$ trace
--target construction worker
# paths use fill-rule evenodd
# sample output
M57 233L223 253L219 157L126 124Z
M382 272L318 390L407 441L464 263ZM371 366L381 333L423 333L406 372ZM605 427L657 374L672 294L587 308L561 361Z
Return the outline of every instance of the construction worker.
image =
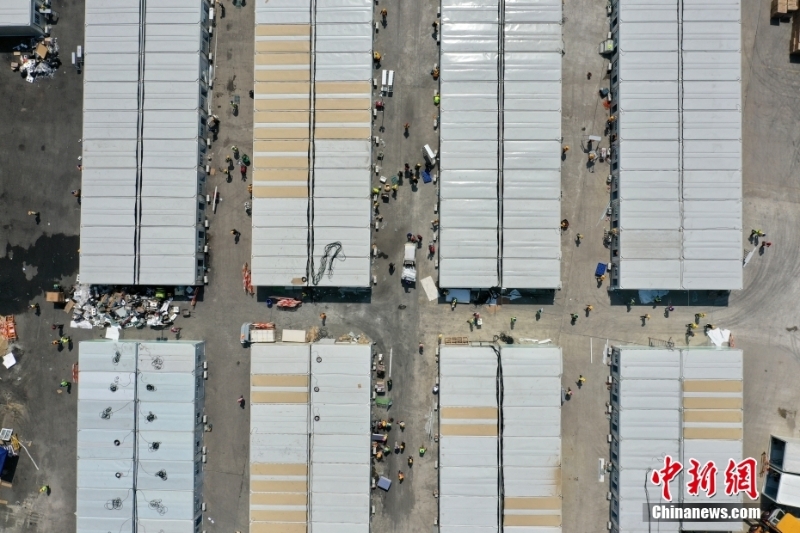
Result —
M380 188L376 187L372 189L372 194L375 195L380 194Z
M402 471L399 470L398 473L398 479L400 483L402 483L405 477Z
M630 306L634 306L636 302L634 298L633 298L629 301L628 305Z
M571 398L572 394L573 396L573 390L572 392L571 388L568 388L566 392L566 394L567 398Z
M690 323L686 325L687 328L691 330L693 329L697 329L699 327L697 323Z
M431 74L434 80L438 80L438 79L440 75L440 69L437 67L435 67L431 72Z
M537 310L536 314L536 318L537 320L541 318L543 312L543 308L541 308Z
M641 318L644 321L649 320L651 317L651 315L649 314L644 314L646 315L642 315Z
M404 421L400 421L399 420L398 425L402 432L405 428L405 424Z
M420 445L419 452L420 456L424 456L425 452L427 451L424 445Z
M410 123L406 122L403 127L405 131L408 131L410 127ZM406 170L408 170L408 165L406 165Z
M593 310L593 306L590 304L588 304L585 308L585 312L586 310L587 314L591 312Z
M570 150L570 146L566 145L565 144L562 148L562 155L566 155L566 153Z
M517 317L511 317L510 321L512 325L516 323L517 319Z
M50 490L50 489L49 485L44 485L40 487L39 491L40 493L49 494Z
M60 383L59 387L62 388L67 388L70 386L70 382L66 380L62 380Z
M383 8L380 12L382 19L386 20L388 12L387 9Z
M419 344L419 353L422 354L424 350L424 345L421 341Z
M716 326L712 324L708 323L710 324L705 324L704 329L708 330L711 329L716 329Z
M433 97L434 105L438 106L440 103L440 98L439 94L437 94Z
M617 117L614 115L612 115L608 118L607 122L610 126L612 124L616 121Z
M322 312L324 313L320 313L320 319L324 326L327 317L326 313Z
M415 166L415 170L419 171L422 165L420 163L416 163Z
M57 340L53 340L50 345L57 346L61 343L60 342L57 338Z
M571 322L574 324L577 320L579 317L579 315L575 313L572 313L571 316Z
M411 456L409 456L407 462L409 467L413 467L413 457Z
M695 316L696 319L695 322L699 323L700 319L701 319L707 316L706 315L705 313L696 313Z
M456 307L458 302L457 298L453 298L451 302L451 311L455 310Z
M580 233L579 232L576 236L576 242L579 243L580 243L583 237L584 236Z
M67 345L71 342L71 338L68 336L62 336L60 339L60 343L63 345Z
M39 212L37 211L30 210L26 212L28 213L27 214L31 216L39 216Z
M660 296L655 296L654 299L654 303L657 304L661 303L662 300Z
M39 310L39 304L37 303L33 303L35 304L31 304L27 307L30 309L32 309L38 312Z
M584 383L585 385L586 379L583 375L579 375L578 381L578 385L579 387L583 386Z
M406 446L406 444L403 440L400 444L400 449L401 453L403 452Z
M374 50L373 57L374 62L378 63L380 62L382 57L380 53L381 52L375 51Z
M429 247L429 253L430 255L434 255L436 250L434 244L430 244Z

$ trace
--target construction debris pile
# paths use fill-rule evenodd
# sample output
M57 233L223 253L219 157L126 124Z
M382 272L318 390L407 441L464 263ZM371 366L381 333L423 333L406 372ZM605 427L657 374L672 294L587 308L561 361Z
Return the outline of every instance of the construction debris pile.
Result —
M342 343L365 344L371 344L371 341L366 335L362 334L357 335L352 332L341 336L336 339L336 343Z
M72 315L70 327L84 329L111 327L116 328L142 328L146 326L157 328L172 325L179 315L190 316L188 308L181 311L181 307L173 304L173 296L167 294L163 289L143 288L134 288L130 291L118 288L82 285L76 287L64 310ZM185 295L189 298L193 297L196 289L192 287L182 287L175 290L175 295Z
M771 4L770 15L771 19L776 19L781 22L787 22L792 21L792 29L790 35L790 55L795 55L800 54L800 0L772 0Z
M61 64L58 54L59 50L57 39L52 37L47 37L40 39L32 39L29 44L22 43L13 48L14 60L11 64L12 71L19 71L26 76L25 80L32 84L36 79L43 77L52 78Z

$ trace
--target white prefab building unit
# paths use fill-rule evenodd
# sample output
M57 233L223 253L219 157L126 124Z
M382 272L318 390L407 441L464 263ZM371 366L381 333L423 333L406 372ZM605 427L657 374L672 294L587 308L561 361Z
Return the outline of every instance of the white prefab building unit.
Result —
M252 283L261 286L303 285L345 287L368 287L370 282L371 207L370 188L372 125L371 107L373 6L372 0L318 0L312 4L311 0L274 0L256 3L255 55L254 59L253 208Z
M168 533L194 533L196 521L201 520L202 467L201 456L202 445L203 379L204 344L198 342L184 341L161 343L126 341L86 341L79 344L77 503L77 533L92 533L109 530L139 533L152 530Z
M441 46L441 124L440 129L441 201L441 225L439 286L451 288L506 288L551 289L560 287L561 108L562 4L558 0L505 2L504 20L500 22L498 0L443 0L442 5Z
M42 3L41 0L0 0L0 37L9 37L42 36L46 31L46 22L45 15L38 10Z
M172 0L143 4L136 0L122 0L110 4L101 0L87 0L84 71L84 98L80 275L82 284L195 285L204 281L205 207L204 193L208 103L210 86L208 3L204 0Z
M612 132L612 227L619 233L612 239L612 286L625 289L728 290L742 289L742 132L741 65L741 7L739 1L685 3L679 10L677 0L662 2L650 0L614 0L611 20L616 49L611 60Z
M250 415L250 531L323 531L337 533L368 533L370 529L370 453L371 349L369 345L331 343L253 345L251 361Z
M439 526L442 533L491 533L501 531L527 533L559 533L562 525L561 486L561 383L562 365L560 348L550 347L493 347L443 346L440 351L439 468Z
M697 497L689 495L686 485L691 458L703 465L713 460L717 468L717 494L710 499L703 498L703 503L742 504L742 496L725 496L723 475L729 460L742 461L743 454L743 355L740 350L721 348L661 349L623 346L612 349L611 440L611 532L616 533L649 532L652 525L643 520L643 506L648 502L661 503L661 487L652 484L648 479L653 470L664 468L664 457L669 456L683 464L684 470L670 485L673 503L695 502ZM661 532L696 531L731 531L731 523L659 522Z

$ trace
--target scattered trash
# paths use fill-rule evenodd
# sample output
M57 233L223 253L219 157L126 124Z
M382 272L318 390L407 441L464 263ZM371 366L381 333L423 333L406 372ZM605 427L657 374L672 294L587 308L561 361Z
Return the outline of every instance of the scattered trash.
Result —
M47 37L40 39L32 39L28 45L23 43L13 48L14 54L14 60L11 64L12 70L21 72L24 75L27 82L32 83L37 79L43 77L52 78L57 70L61 65L61 61L58 56L59 48L56 37Z
M75 287L72 294L65 307L65 311L72 314L70 328L87 329L109 327L115 331L108 331L105 338L119 339L119 329L124 328L142 328L146 326L159 328L172 325L180 314L180 306L173 306L173 296L161 288L130 288L103 286L80 285ZM174 294L188 298L195 294L196 288L189 287L175 287Z

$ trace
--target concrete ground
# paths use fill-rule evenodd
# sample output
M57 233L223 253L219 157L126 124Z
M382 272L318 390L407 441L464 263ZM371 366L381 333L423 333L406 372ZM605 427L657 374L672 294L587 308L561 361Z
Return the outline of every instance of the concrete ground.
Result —
M775 246L746 266L744 290L732 293L725 306L702 293L670 295L677 310L665 318L662 308L612 305L606 287L596 287L593 265L609 258L601 239L608 196L603 165L590 174L579 148L584 134L600 134L606 116L597 96L606 66L595 50L608 29L604 3L576 0L564 5L563 141L573 147L563 166L563 215L571 221L571 231L563 236L562 288L552 302L482 308L483 328L471 332L466 322L475 308L460 304L456 310L428 301L420 287L405 291L387 263L400 263L406 232L421 233L425 242L419 256L419 279L436 274L432 261L424 258L436 201L435 184L422 185L415 191L405 179L396 199L380 206L383 223L374 241L384 255L373 262L378 282L367 299L327 297L288 313L266 308L261 290L257 299L243 294L240 269L250 256L250 220L243 210L247 186L236 175L229 184L220 173L209 179L209 193L218 185L223 200L210 218L211 249L209 283L191 318L180 320L183 338L206 340L209 365L206 410L214 430L205 437L209 455L203 497L208 504L203 529L213 533L248 530L248 416L234 402L249 389L249 352L238 344L239 327L243 321L275 321L280 329L319 326L319 312L327 313L327 336L364 332L376 342L376 352L392 355L393 405L387 415L407 423L403 436L395 429L389 440L404 440L411 451L428 439L426 425L434 403L431 391L436 375L435 347L437 334L467 336L472 340L489 340L501 330L520 338L551 339L564 353L564 386L577 391L563 409L563 531L603 531L608 518L607 483L598 481L598 458L608 459L605 377L609 374L600 354L606 342L647 344L650 338L685 344L684 327L698 311L707 313L709 321L731 330L745 354L745 453L758 458L766 448L769 432L797 437L796 406L800 398L792 379L800 368L799 332L786 330L800 322L791 310L800 296L798 277L800 194L793 181L800 143L800 114L795 103L800 81L800 66L788 58L789 25L770 25L768 0L743 2L744 202L745 234L751 227L764 229ZM0 372L0 424L18 430L40 470L24 455L19 459L12 488L0 487L0 529L10 531L74 531L76 394L56 394L58 382L69 375L77 350L56 351L48 343L55 335L49 326L68 317L43 303L43 291L55 281L74 282L77 266L79 207L68 192L80 185L75 161L80 152L81 77L65 65L54 79L28 84L7 69L0 71L1 116L7 127L0 152L0 225L6 245L0 253L0 312L18 315L18 366ZM395 91L376 123L375 133L385 141L382 175L390 176L406 163L422 162L422 144L438 147L431 96L436 85L429 73L439 54L431 29L437 6L432 0L396 3L379 0L375 13L385 6L389 12L387 25L375 35L375 48L384 55L382 67L396 70ZM250 155L252 148L252 109L253 5L227 8L217 23L215 105L222 122L211 165L220 166L232 143ZM401 468L407 480L387 493L375 492L373 529L388 532L420 531L433 527L436 511L435 443L428 443L429 453L408 471L404 459L393 456L376 468L392 477ZM82 41L83 2L60 1L61 20L54 30L64 55ZM125 331L127 338L158 339L158 331ZM70 331L75 342L98 336L100 331ZM228 102L233 95L240 95L239 115L233 116ZM40 225L24 214L29 208L43 212ZM42 303L41 317L25 310L30 302ZM579 373L589 380L579 392L574 385ZM687 341L693 345L708 344L702 333ZM50 484L51 496L39 496L38 486ZM243 233L237 245L228 231L234 227ZM580 247L572 240L578 231L586 237ZM569 313L580 313L576 325L570 325ZM587 303L595 307L588 318L582 312ZM403 123L411 123L408 139L403 134ZM648 312L653 317L643 325L640 317ZM539 321L534 316L539 306L545 309ZM425 342L424 354L417 353L418 342ZM519 318L512 332L510 316Z

